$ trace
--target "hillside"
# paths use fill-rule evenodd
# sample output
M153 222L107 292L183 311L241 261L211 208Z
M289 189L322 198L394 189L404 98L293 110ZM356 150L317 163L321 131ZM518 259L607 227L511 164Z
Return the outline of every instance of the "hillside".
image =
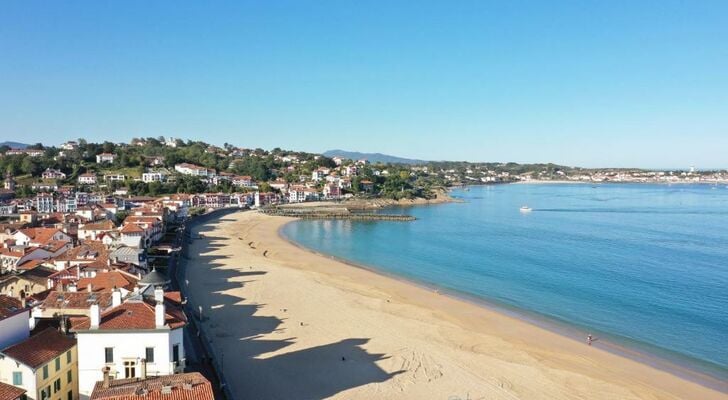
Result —
M355 160L366 159L371 163L412 164L423 164L429 161L405 158L379 153L368 153L356 152L337 149L334 150L329 150L323 153L324 156L332 158L337 156L342 158Z
M9 141L3 141L5 142L0 142L0 147L3 146L7 146L11 148L23 149L29 146L26 144L17 142Z

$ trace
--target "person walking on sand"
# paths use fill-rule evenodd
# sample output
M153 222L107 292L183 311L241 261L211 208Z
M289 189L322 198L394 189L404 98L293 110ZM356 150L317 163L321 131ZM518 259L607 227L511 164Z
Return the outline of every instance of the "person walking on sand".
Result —
M590 347L592 344L593 340L593 336L592 334L588 334L587 337L587 343Z

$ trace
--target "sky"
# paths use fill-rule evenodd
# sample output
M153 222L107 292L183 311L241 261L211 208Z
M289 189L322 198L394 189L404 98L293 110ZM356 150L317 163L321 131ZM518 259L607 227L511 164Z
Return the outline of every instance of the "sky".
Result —
M425 0L239 1L192 2L180 1L51 1L11 0L0 3L0 141L57 144L72 139L127 141L134 137L167 136L247 147L280 148L317 152L334 148L434 160L549 162L584 167L728 168L728 1L539 1L429 1Z

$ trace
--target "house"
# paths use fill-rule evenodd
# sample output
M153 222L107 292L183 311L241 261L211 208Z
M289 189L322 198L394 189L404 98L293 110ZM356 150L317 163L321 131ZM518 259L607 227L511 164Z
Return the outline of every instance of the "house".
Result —
M68 151L74 150L78 148L78 143L75 141L68 141L59 146L64 150L70 150Z
M312 180L316 182L318 182L322 180L329 174L330 170L327 168L322 167L317 169L312 172Z
M185 175L189 175L201 177L211 177L216 175L215 169L210 169L187 163L175 164L175 170L180 173Z
M144 229L139 226L135 224L130 224L125 225L119 230L120 234L121 243L126 246L140 248L146 247L146 233Z
M32 312L32 317L36 319L45 319L56 318L61 315L69 317L74 317L89 316L89 304L98 304L102 311L109 309L112 305L113 297L112 291L97 292L81 291L83 292L76 291L75 286L71 284L68 291L51 290L48 294L39 304L35 305ZM116 295L119 302L121 302L120 295L120 291Z
M84 185L95 185L97 182L97 178L96 174L92 173L85 173L78 176L78 183Z
M23 247L16 247L10 248L0 248L0 273L7 272L13 272L18 270L18 266L30 260L44 260L51 257L52 253L40 247L33 248Z
M66 178L66 174L56 169L47 168L42 174L41 177L44 179L64 179Z
M276 189L280 191L282 191L288 188L289 186L288 182L282 179L276 179L276 180L272 182L268 182L271 187L271 188Z
M251 176L234 176L232 179L232 183L234 186L241 187L252 187L255 185Z
M111 153L102 153L97 155L96 156L96 162L97 164L106 163L112 163L116 160L116 155Z
M316 189L309 188L302 186L292 186L288 191L288 202L294 203L319 200L320 194Z
M38 193L34 200L34 206L37 212L42 213L49 213L54 212L55 203L53 195L49 193Z
M45 291L51 288L50 276L57 272L50 268L41 265L41 260L34 260L25 264L38 264L27 268L19 268L17 273L2 275L0 277L0 295L2 295L20 300L26 299L28 297Z
M325 184L323 191L323 195L325 199L339 199L341 196L341 190L338 185L334 184L327 184L326 186Z
M146 164L154 167L155 166L160 166L164 165L165 157L163 156L145 156L144 160Z
M125 181L126 177L125 175L121 174L105 174L102 179L106 182L121 182Z
M18 246L25 246L40 247L48 245L50 242L55 241L72 242L72 237L56 228L25 228L17 231L13 234L13 238Z
M374 188L374 185L372 181L367 180L363 180L360 182L361 188L362 190L368 193L369 193L373 192Z
M112 220L105 219L98 222L84 224L79 226L77 231L77 235L79 240L100 240L102 235L112 230L116 230L116 226Z
M25 396L26 390L21 388L0 382L0 400L24 400L28 398Z
M148 267L146 251L143 249L125 246L121 246L112 251L109 258L115 263L128 263L146 271Z
M78 354L75 340L58 332L55 328L49 327L41 332L19 343L15 344L0 351L0 371L7 372L2 374L3 383L9 384L26 390L28 399L34 400L55 399L68 399L75 400L79 398Z
M55 258L55 264L58 270L63 270L70 267L94 265L103 266L108 266L109 262L109 251L103 243L99 241L85 240L77 246L72 248Z
M141 178L143 182L147 183L156 182L165 182L169 174L168 170L161 169L157 170L151 170L143 173Z
M22 301L5 295L0 295L0 349L10 346L23 341L29 337L29 310L25 308ZM0 370L0 381L4 375Z
M179 292L166 293L158 286L150 297L141 293L130 297L120 304L102 312L97 304L90 304L88 317L71 318L71 331L77 334L79 352L84 355L79 361L79 378L81 395L91 396L97 381L112 379L128 379L146 376L170 375L184 371L185 359L183 337L183 329L187 321L181 306L181 298Z
M158 399L191 400L214 400L214 394L211 384L203 375L198 372L183 373L175 375L158 376L154 377L143 376L139 378L121 379L111 379L107 371L101 381L97 382L89 400L145 400Z

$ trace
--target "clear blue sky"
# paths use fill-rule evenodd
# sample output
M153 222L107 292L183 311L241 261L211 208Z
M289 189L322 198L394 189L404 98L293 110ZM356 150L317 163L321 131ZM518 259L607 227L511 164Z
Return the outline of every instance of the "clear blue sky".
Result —
M126 141L135 136L170 136L264 148L279 147L318 152L333 148L381 152L417 158L483 161L551 162L583 166L698 167L703 168L728 167L728 1L421 1L277 1L233 2L131 1L16 1L0 2L0 140L55 143L70 139Z

